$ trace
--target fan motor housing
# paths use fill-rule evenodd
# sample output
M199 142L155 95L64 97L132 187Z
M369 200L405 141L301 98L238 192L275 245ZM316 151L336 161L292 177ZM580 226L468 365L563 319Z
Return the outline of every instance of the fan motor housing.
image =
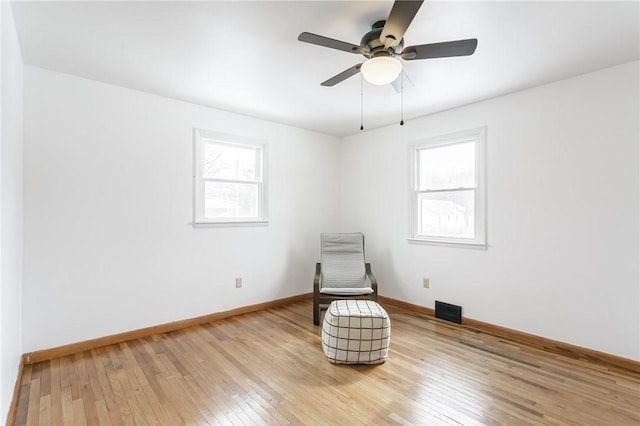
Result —
M371 57L382 56L391 56L392 53L401 53L404 43L404 39L401 39L397 46L385 49L384 45L380 40L380 36L386 22L385 20L376 21L372 26L372 30L365 34L361 39L360 46L365 47L369 50Z

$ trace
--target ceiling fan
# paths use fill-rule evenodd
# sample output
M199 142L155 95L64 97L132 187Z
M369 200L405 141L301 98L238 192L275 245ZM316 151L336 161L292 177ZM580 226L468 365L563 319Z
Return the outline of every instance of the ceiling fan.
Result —
M423 1L396 0L386 21L382 20L374 23L371 30L364 35L359 45L349 43L306 32L299 34L298 40L304 42L357 54L363 55L367 60L340 73L321 83L322 86L333 86L360 72L366 80L373 84L382 85L392 83L396 90L400 91L397 81L402 70L402 65L398 57L406 61L435 58L462 56L467 56L474 53L478 43L477 39L469 39L404 47L404 35L421 6Z

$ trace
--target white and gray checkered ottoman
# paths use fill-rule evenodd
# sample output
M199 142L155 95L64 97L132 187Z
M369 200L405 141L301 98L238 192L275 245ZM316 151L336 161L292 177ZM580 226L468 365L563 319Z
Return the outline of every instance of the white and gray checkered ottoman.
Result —
M384 362L387 358L390 339L391 323L387 313L376 301L362 300L337 300L330 303L325 316L322 331L322 345L324 353L330 362L338 364L375 364Z

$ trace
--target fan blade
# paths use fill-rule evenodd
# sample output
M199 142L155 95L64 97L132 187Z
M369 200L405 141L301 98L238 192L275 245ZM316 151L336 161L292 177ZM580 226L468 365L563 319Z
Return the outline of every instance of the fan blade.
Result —
M404 34L414 18L422 4L424 0L416 1L396 0L387 19L380 36L380 40L385 46L385 48L394 47L398 45L403 38Z
M467 39L463 40L411 46L404 48L401 54L401 57L406 60L411 60L437 58L446 57L465 56L472 55L475 51L478 43L478 39Z
M322 86L333 86L360 72L360 68L362 64L358 64L354 66L321 83Z
M348 52L353 53L363 53L364 49L360 46L345 42L310 33L304 32L298 36L298 40L304 42L321 46L331 48Z
M406 73L403 71L391 84L395 90L399 93L405 93L415 87L413 83Z

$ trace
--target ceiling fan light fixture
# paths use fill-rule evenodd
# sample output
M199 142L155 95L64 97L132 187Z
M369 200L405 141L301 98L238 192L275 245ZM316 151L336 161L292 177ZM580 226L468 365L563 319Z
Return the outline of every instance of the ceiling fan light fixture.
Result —
M375 85L384 85L393 82L399 75L402 70L402 64L395 58L387 56L377 57L370 59L363 63L360 70L365 80Z

